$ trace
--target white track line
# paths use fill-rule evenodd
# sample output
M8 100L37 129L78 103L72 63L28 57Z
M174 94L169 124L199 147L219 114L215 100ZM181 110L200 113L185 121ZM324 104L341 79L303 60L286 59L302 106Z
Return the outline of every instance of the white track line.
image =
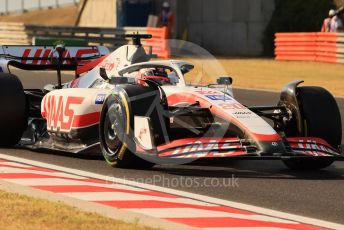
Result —
M71 175L67 173L61 172L48 172L42 171L32 170L31 171L29 167L24 167L28 169L22 169L10 167L0 166L0 173L4 172L9 173L29 173L43 175L59 177L64 177L67 179L88 179L86 178L81 176Z
M203 218L216 217L228 217L241 219L248 220L252 220L272 222L280 223L297 224L297 222L283 219L277 218L261 215L254 215L240 214L218 211L204 210L192 208L157 208L159 209L153 208L137 208L133 209L127 209L125 210L141 213L143 214L148 213L153 216L159 218L184 218L186 213L188 218L200 218L205 217Z
M44 178L34 178L14 179L7 179L3 178L5 179L0 179L11 183L22 185L25 186L50 186L61 185L65 186L70 185L88 185L91 183L85 182L72 180L68 179Z
M265 215L289 220L322 227L327 228L340 230L344 229L344 225L322 220L301 216L283 212L273 210L256 206L235 202L225 200L202 195L157 186L153 185L145 184L127 180L119 178L112 178L113 182L141 188L163 192L180 196L189 198L194 200L206 202L220 205L227 206L239 209L247 210ZM0 154L0 158L8 160L36 166L65 172L77 175L82 176L108 181L110 176L106 176L81 170L73 169L69 168L41 162L10 156L4 154ZM104 161L104 168L106 165Z
M155 196L135 194L131 194L126 192L66 192L64 193L59 193L59 194L79 199L89 201L123 201L121 200L130 201L138 201L151 200L169 202L184 204L198 205L207 206L213 206L208 203L192 199L186 198L170 198Z
M77 185L92 186L108 188L123 189L137 192L141 192L148 191L147 189L143 189L131 186L129 186L121 184L100 184L91 182L74 180L67 179L53 178L27 178L21 179L19 178L13 179L4 178L0 180L3 180L12 183L21 185L26 186L54 186L59 185L63 186L72 185Z

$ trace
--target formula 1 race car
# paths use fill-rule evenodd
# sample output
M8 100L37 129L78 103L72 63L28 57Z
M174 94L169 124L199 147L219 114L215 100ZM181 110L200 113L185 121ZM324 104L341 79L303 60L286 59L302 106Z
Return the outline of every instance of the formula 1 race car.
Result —
M300 81L291 82L284 87L277 105L248 107L235 100L230 89L233 80L229 77L220 77L215 84L199 86L187 85L183 77L195 67L189 62L171 60L151 61L152 53L147 54L141 43L141 39L148 39L152 36L135 34L127 36L133 38L133 44L125 45L110 53L103 47L67 47L2 46L0 64L2 72L0 76L0 145L4 147L13 146L64 151L74 153L102 153L107 163L114 167L137 168L148 168L156 164L187 163L198 159L221 158L258 159L280 159L291 169L320 169L328 166L336 160L342 159L341 141L342 129L340 113L334 97L326 90L320 87L299 87ZM42 89L24 89L19 79L10 73L10 66L26 70L57 70L58 84L46 86ZM61 70L75 70L75 80L65 83L61 83Z

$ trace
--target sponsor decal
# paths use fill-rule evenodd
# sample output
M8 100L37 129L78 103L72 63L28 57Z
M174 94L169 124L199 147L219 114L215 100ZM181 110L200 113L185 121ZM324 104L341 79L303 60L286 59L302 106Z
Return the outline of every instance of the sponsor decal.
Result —
M197 141L186 143L186 145L181 147L177 147L176 149L172 151L168 154L164 153L161 155L169 155L174 156L172 155L187 154L185 155L196 152L209 154L210 153L215 154L220 152L218 151L225 151L229 152L236 151L238 147L242 146L241 145L236 143L228 143L216 140L211 140L207 143L202 142L204 141Z
M248 109L245 106L237 102L228 102L224 103L220 103L219 106L226 110L241 109Z
M329 153L336 154L334 151L329 148L326 147L322 145L318 145L316 142L310 143L302 143L302 142L298 144L298 146L299 148L315 150L315 151L308 151L314 153L314 155L319 155L316 153L316 150L321 150Z
M53 55L54 55L54 49L44 49L40 48L36 49L29 48L25 49L22 55L23 60L20 61L24 64L42 65L46 65L51 64L51 60L47 60ZM66 49L63 54L63 58L68 58L75 57L76 59L91 55L92 54L96 55L98 54L98 50L93 48L89 48L85 49L80 49L75 52L75 56L71 54L70 50ZM72 60L65 60L63 64L71 64ZM35 60L25 60L29 57L33 57L38 59ZM87 61L78 61L78 64L83 63L83 64L89 62L89 60ZM44 60L39 60L39 58L46 59ZM27 62L32 62L30 63Z
M105 100L106 96L106 94L99 94L96 96L95 103L96 104L103 104Z
M235 115L251 115L252 113L253 112L247 111L239 111L241 112L238 111L233 113Z
M111 60L106 59L98 65L98 67L103 68L108 71L112 71L112 70L117 68L118 67L120 63L120 59L118 57L114 62L110 61Z
M74 118L75 114L75 105L79 105L83 102L84 98L82 97L76 97L72 96L65 98L65 101L63 96L57 96L53 95L51 96L47 96L44 100L44 114L43 114L47 121L47 125L48 129L56 130L57 129L66 130L70 130L73 123Z
M298 143L292 143L291 146L293 148L297 148L304 149L304 151L311 155L316 156L320 156L327 155L326 153L334 155L338 155L338 153L334 151L329 147L326 146L313 140L299 140ZM321 151L323 152L320 152Z
M110 71L114 69L115 68L115 64L110 62L107 60L106 60L100 64L99 65L100 68L104 68L105 70Z
M223 93L218 91L212 90L197 90L194 92L196 92L203 95L223 95Z
M138 135L139 139L143 140L142 139L143 135L144 135L147 133L147 129L145 128L141 128L139 132L139 137Z
M224 101L231 100L231 98L224 94L220 95L204 95L211 100L216 100L214 101L218 100L222 100Z
M275 147L279 146L278 145L278 143L276 142L272 142L271 145Z
M240 110L242 111L237 111L233 113L233 116L237 118L238 119L248 119L252 118L252 112L245 110Z

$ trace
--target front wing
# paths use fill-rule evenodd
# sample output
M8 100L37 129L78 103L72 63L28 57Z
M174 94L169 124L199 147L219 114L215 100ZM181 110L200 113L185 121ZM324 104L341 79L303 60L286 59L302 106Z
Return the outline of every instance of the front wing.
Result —
M153 150L145 150L138 142L136 147L139 154L152 155L158 156L160 158L189 158L193 159L206 158L225 158L229 157L233 158L260 159L279 159L295 157L319 157L317 158L330 157L339 160L344 160L343 148L335 149L323 140L318 138L306 137L299 137L287 138L283 143L284 147L282 151L267 153L261 151L258 144L251 140L246 140L235 138L214 138L203 137L199 138L188 138L176 140L166 144L158 146ZM275 141L268 144L274 145Z

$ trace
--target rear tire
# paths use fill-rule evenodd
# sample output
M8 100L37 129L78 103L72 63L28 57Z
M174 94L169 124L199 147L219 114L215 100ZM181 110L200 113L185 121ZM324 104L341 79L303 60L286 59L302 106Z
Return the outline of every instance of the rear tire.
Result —
M158 109L163 109L159 99L155 100L160 96L159 91L152 87L144 87L137 85L130 85L126 87L119 89L119 94L110 95L106 101L102 112L100 124L100 144L103 155L108 164L114 167L124 168L147 169L153 167L154 163L147 161L135 154L136 150L136 145L133 140L134 120L134 116L148 116L147 113L149 110L151 105L154 104L155 108L149 116L153 127L156 138L155 139L158 145L161 141L160 139L163 135L163 125L159 122L161 115L159 115ZM151 96L141 96L144 94L151 94ZM131 99L136 97L136 99L132 100Z
M24 92L23 87L19 79L15 75L2 73L0 76L0 111L1 109L0 118L0 147L11 147L15 145L20 141L21 137L27 126L28 114L26 97Z
M328 142L333 148L337 149L341 142L342 134L341 118L338 106L334 98L326 89L319 87L299 87L297 90L297 97L299 105L303 127L303 133L290 133L286 132L287 137L295 135L300 136L318 137ZM298 170L310 170L321 169L329 166L333 163L334 159L300 158L301 159L293 158L294 159L282 160L288 168ZM291 124L291 125L296 127L295 124Z

